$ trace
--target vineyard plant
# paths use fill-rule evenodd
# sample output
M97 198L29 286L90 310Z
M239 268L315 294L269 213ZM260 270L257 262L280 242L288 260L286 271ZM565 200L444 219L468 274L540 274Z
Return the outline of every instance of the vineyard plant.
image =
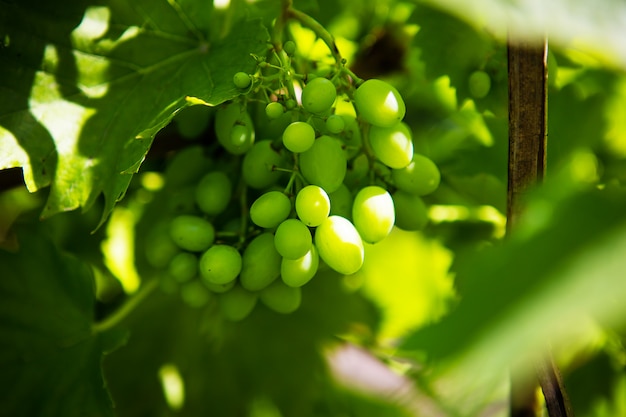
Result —
M189 416L248 417L626 417L626 6L620 1L426 0L0 0L0 416L82 417ZM526 51L539 51L537 78L515 60ZM528 134L534 114L546 122L535 136ZM542 143L537 170L527 150ZM534 91L546 99L534 106L524 101ZM537 81L518 88L513 76ZM526 180L515 179L518 172L530 173Z

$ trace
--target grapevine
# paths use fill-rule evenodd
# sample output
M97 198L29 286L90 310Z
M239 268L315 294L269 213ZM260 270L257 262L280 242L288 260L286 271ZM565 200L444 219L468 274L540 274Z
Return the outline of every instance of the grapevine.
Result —
M152 234L148 243L146 257L182 287L196 281L202 282L207 293L216 299L222 315L229 320L243 320L259 302L282 315L298 310L306 284L326 267L346 276L358 272L365 262L365 245L378 243L386 238L394 226L408 230L420 230L428 220L423 196L436 190L440 180L439 168L427 156L414 153L414 138L410 127L404 120L407 110L402 96L389 82L379 79L362 80L347 67L330 34L310 17L289 5L278 22L265 56L251 56L257 63L253 73L236 72L233 76L233 87L242 92L237 98L221 105L215 111L213 129L219 145L180 152L169 164L190 171L199 164L205 164L196 174L184 178L174 169L167 170L165 179L181 189L191 188L191 202L175 205L166 221L169 234ZM286 24L291 19L309 27L327 44L334 65L327 68L300 55L296 39L281 40L289 35Z

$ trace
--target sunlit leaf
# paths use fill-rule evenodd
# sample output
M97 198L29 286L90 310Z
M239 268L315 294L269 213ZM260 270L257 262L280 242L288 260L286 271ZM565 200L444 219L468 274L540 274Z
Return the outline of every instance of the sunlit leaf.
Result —
M125 193L133 173L137 171L157 132L169 122L175 113L187 104L185 97L194 96L211 105L217 105L240 94L231 81L236 71L251 71L255 64L250 54L263 52L268 34L259 21L241 22L234 31L224 34L219 31L223 17L213 14L212 3L186 0L122 2L113 0L102 5L85 7L80 1L65 2L61 5L34 0L26 2L5 3L0 12L0 39L4 40L0 52L0 149L0 168L23 167L26 184L31 192L51 184L51 191L43 215L47 216L81 206L89 207L102 192L106 199L104 217Z

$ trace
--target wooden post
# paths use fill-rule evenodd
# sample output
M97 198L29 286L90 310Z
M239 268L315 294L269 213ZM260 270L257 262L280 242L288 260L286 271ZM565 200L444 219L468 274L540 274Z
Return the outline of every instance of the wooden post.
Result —
M509 43L508 48L509 125L508 190L507 195L507 234L511 231L523 210L522 202L524 194L529 187L543 179L546 168L547 120L547 40L531 43L525 42ZM541 387L549 417L573 417L558 370L548 352L547 359L536 367L537 380L529 381L517 378L514 370L511 379L510 417L537 417L538 407L535 394L537 385Z

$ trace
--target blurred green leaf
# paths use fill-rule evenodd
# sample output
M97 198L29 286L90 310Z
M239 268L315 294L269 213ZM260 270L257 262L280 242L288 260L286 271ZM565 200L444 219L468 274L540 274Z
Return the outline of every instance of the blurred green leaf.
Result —
M236 71L252 71L255 63L250 54L264 52L269 34L259 21L239 22L232 32L222 34L219 30L227 19L212 13L212 3L189 0L127 2L112 0L101 5L87 6L82 2L75 0L60 5L38 0L5 3L0 11L0 62L0 96L0 168L23 167L26 184L31 192L51 184L51 191L43 215L47 216L81 206L89 207L102 192L106 198L103 219L127 189L133 173L137 171L157 132L167 124L178 110L187 105L185 96L195 96L212 105L217 105L240 94L231 81Z
M626 296L626 283L624 279L626 242L626 195L621 191L613 189L577 193L555 204L546 195L555 189L547 187L542 195L531 203L519 227L506 242L478 253L458 257L454 268L461 300L454 311L439 323L414 334L404 342L404 348L425 351L434 363L439 363L442 383L448 388L449 402L463 404L481 387L493 388L502 381L503 373L512 366L520 366L527 372L533 373L532 361L540 358L549 345L560 347L579 337L586 337L583 324L591 319L606 325L623 325L626 309L622 301Z
M122 341L118 333L92 334L92 323L94 308L94 289L92 272L87 265L68 255L59 252L52 243L39 233L25 231L19 235L19 252L13 253L0 249L0 398L3 415L72 416L113 416L112 405L101 370L102 355L112 350Z
M504 41L508 38L515 39L540 39L547 35L551 42L563 48L571 48L598 59L602 64L626 68L626 34L623 29L623 23L626 16L626 4L619 0L601 0L593 2L582 0L554 0L549 3L518 0L414 0L415 2L428 4L462 20L481 31L486 30Z

